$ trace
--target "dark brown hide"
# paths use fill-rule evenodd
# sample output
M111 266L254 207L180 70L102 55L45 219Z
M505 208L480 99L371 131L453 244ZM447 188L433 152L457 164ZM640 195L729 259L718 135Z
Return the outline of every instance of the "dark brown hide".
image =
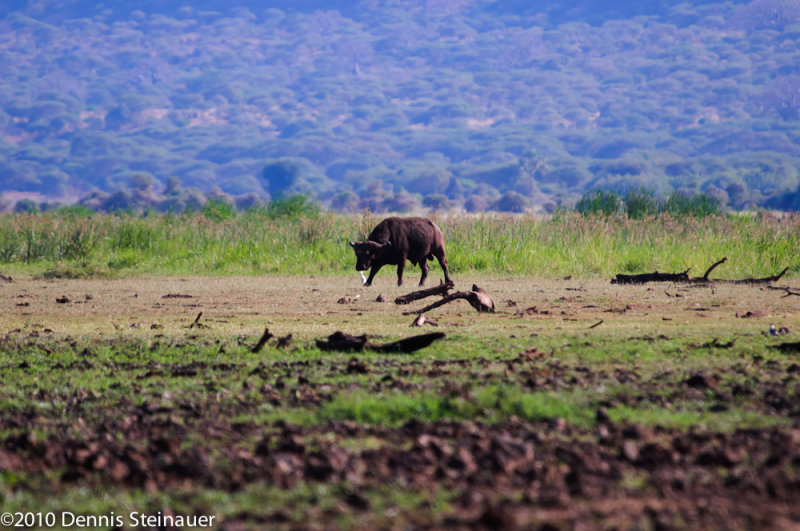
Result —
M420 286L424 285L429 269L427 261L436 257L444 272L446 282L451 282L442 234L438 227L429 219L417 217L405 218L391 217L385 219L374 228L366 241L351 243L357 258L356 269L360 271L371 269L365 285L370 286L375 275L383 265L397 265L398 286L402 284L406 259L414 265L419 265L422 271Z

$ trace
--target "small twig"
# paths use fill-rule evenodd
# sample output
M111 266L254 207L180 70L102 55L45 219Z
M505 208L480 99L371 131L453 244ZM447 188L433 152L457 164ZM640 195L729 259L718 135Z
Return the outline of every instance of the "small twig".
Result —
M199 327L203 327L205 325L202 325L199 321L203 313L203 311L199 312L194 321L192 324L190 324L189 328Z
M277 342L276 347L282 349L288 348L291 345L292 335L291 333L283 337L278 338Z
M597 327L602 324L603 324L604 320L600 320L600 321L590 326L589 329L593 329Z
M268 328L265 328L264 332L259 340L256 344L251 350L252 353L258 353L272 336L274 335L269 332Z

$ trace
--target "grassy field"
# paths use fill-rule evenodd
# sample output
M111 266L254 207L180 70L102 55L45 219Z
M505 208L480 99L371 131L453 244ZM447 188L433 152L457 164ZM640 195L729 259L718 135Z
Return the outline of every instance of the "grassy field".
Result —
M0 214L0 267L6 274L33 273L48 277L73 278L118 278L137 274L186 275L341 274L352 271L355 259L347 241L364 239L381 218L367 212L357 217L327 213L309 217L271 217L255 211L219 219L200 214L162 215L95 215L68 210L31 215ZM615 274L651 271L682 271L690 267L692 275L701 275L709 265L726 256L730 261L717 272L722 277L770 276L789 266L789 278L800 273L800 217L745 213L699 219L661 216L640 220L593 217L564 213L547 220L531 215L454 215L435 218L446 238L449 262L453 272L548 277L609 278Z
M452 216L435 218L444 232L457 291L478 284L495 299L497 313L480 314L460 300L426 313L437 324L411 328L413 317L402 312L428 304L395 305L393 299L416 288L417 268L406 269L406 286L396 287L393 266L379 273L372 288L362 287L347 240L362 239L380 219L373 215L282 218L254 212L213 218L205 215L90 215L69 211L0 217L0 510L30 528L182 527L179 518L207 517L214 529L576 528L673 528L790 529L800 524L800 344L799 219L761 214L677 219L665 216L638 221L562 214L548 220L530 216ZM655 283L636 286L610 285L614 274L686 270L697 277L723 256L729 259L710 276L719 279L772 276L788 267L786 275L773 285ZM339 331L384 343L432 330L446 336L414 354L324 351L315 343ZM261 350L254 348L267 327L274 336ZM442 272L434 265L430 281L437 282Z
M157 516L214 516L213 529L305 528L491 528L572 527L776 529L798 526L800 486L800 373L796 335L800 325L797 297L762 286L720 284L702 287L673 284L618 286L584 272L572 278L476 272L461 266L455 277L457 290L477 284L493 295L498 312L480 315L462 300L427 313L438 325L411 328L413 316L401 314L428 301L398 307L391 300L416 288L395 286L392 271L380 273L372 288L363 288L355 271L297 275L227 276L133 275L115 279L62 279L15 272L13 281L0 283L0 379L0 505L4 512L52 513L56 518L120 517L130 527L134 512ZM315 342L338 330L379 343L434 330L447 337L413 354L320 351ZM266 326L276 336L259 352L252 351ZM531 231L544 239L542 226L519 224L508 231ZM786 329L787 335L769 336L769 325ZM470 234L467 241L489 241L495 236ZM279 349L276 339L290 334L289 346ZM460 231L454 221L443 221L449 233ZM779 284L795 289L791 278Z

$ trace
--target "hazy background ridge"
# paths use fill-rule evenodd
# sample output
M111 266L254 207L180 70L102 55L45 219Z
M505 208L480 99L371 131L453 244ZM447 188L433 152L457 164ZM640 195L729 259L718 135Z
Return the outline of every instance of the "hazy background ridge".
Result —
M595 187L708 193L731 207L797 208L800 99L800 0L755 0L751 2L543 2L468 0L309 2L204 1L192 3L51 1L6 3L0 10L0 191L9 199L32 193L110 208L178 196L182 206L209 196L230 196L243 205L294 192L305 192L338 210L485 209L507 210L552 209Z

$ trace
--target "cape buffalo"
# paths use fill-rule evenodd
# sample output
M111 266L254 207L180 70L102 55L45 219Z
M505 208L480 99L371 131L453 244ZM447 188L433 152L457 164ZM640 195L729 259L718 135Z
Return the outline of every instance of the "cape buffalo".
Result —
M380 268L385 265L397 265L398 285L402 285L405 261L409 260L413 265L419 264L422 274L419 285L424 285L429 269L427 262L435 256L443 269L446 282L450 279L443 238L440 229L429 219L417 217L406 218L390 217L385 219L374 228L366 241L350 242L357 257L356 270L361 271L371 268L370 274L364 285L370 286L374 277Z

